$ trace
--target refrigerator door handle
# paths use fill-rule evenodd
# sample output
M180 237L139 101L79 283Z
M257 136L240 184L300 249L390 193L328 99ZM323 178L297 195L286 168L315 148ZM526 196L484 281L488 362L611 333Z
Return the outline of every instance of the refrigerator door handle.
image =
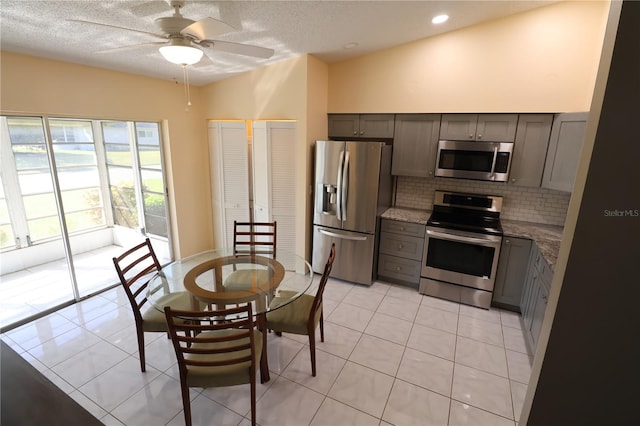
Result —
M364 241L368 238L365 236L353 236L341 234L336 233L320 229L319 232L325 235L332 237L349 240L358 241Z
M340 154L339 163L337 173L337 192L336 215L338 220L342 221L342 196L343 176L343 172L345 151L341 151Z
M345 156L344 164L342 172L343 175L342 180L341 197L342 195L341 207L342 211L341 214L341 220L346 221L347 219L347 207L348 197L349 175L349 165L350 155L348 151L346 151Z

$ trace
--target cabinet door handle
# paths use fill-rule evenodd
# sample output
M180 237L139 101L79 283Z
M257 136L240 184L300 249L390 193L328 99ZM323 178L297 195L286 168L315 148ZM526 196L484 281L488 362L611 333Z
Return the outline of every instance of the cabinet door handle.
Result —
M403 245L402 244L398 244L398 248L401 249L403 248Z
M478 134L477 138L480 139L482 138L482 134Z
M396 271L401 271L401 267L397 266L396 269Z

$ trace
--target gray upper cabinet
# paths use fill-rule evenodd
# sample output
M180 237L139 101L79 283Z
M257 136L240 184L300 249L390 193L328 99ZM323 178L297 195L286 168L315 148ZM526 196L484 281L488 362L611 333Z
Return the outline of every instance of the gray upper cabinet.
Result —
M509 177L509 182L518 186L540 187L542 179L553 118L553 114L521 114L519 116L515 139L513 155Z
M568 192L572 191L586 128L588 113L571 113L559 114L555 117L551 132L542 182L542 187Z
M357 136L359 129L359 114L329 114L328 119L328 134L330 138L352 138Z
M509 237L505 237L502 242L495 284L494 287L492 305L519 312L522 295L526 279L530 256L532 241L528 239Z
M394 135L394 114L328 114L328 134L329 138L343 140L357 138L376 138L391 139Z
M440 139L451 140L470 140L504 142L514 142L518 119L518 114L442 114L440 133Z
M423 177L433 177L434 173L440 127L440 114L397 114L395 118L392 167L392 175Z
M518 114L480 114L478 117L478 122L476 130L476 140L503 142L513 142L515 138L518 118Z
M446 140L475 140L477 124L478 114L443 114L442 117L440 129L440 138Z

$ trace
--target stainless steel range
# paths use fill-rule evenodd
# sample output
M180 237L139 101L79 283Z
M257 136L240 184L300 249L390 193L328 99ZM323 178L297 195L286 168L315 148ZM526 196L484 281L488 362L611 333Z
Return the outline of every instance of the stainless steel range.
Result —
M436 191L433 210L427 224L419 292L428 295L479 307L489 309L491 301L503 232L499 219L503 201L502 197L485 195Z

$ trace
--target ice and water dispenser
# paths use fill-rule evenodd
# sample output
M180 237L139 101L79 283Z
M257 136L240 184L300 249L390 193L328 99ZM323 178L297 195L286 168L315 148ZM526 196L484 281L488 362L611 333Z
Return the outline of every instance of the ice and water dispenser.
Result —
M324 184L320 183L322 184L318 184L318 194L321 194L318 200L319 206L318 204L319 209L323 214L327 214L336 215L338 198L337 191L337 186L329 184Z

